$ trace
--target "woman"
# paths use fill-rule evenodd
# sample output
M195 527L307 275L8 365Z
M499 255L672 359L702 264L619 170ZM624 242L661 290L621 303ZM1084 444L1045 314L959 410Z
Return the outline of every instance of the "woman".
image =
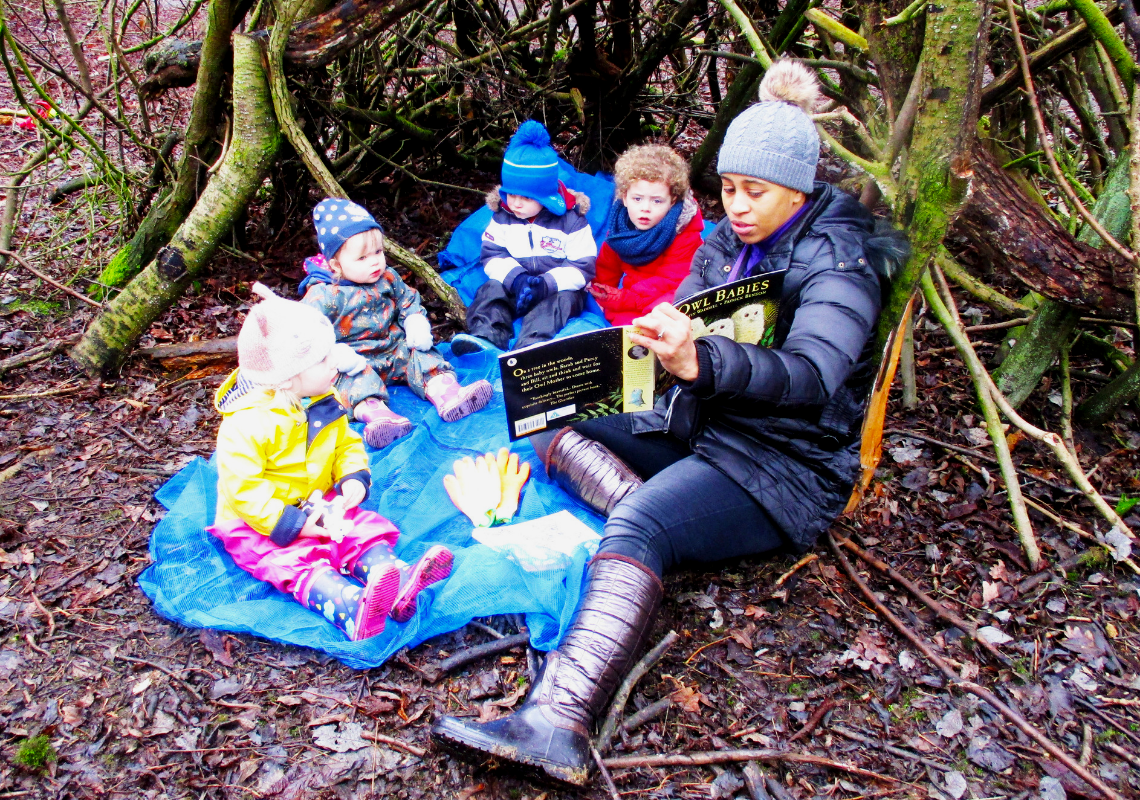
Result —
M666 303L634 321L646 334L633 339L656 353L664 368L682 381L653 411L591 420L532 441L550 475L608 518L597 557L591 562L581 606L560 646L550 653L525 703L513 715L485 724L442 717L432 735L446 746L538 767L556 779L584 784L591 763L589 730L644 644L662 596L661 575L678 567L782 550L805 551L842 510L857 474L862 403L871 381L870 339L880 308L880 280L871 261L885 262L871 215L856 200L824 183L813 183L820 142L809 113L819 94L813 75L803 66L787 61L775 64L762 82L760 100L731 123L718 159L726 217L695 255L690 274L676 292L679 297L739 278L786 269L774 346L769 350L716 335L692 339L690 319Z

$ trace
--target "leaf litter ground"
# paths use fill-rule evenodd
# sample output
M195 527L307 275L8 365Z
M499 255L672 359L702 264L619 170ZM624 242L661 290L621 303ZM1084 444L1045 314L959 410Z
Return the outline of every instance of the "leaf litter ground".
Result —
M495 764L470 765L430 747L431 721L443 713L494 719L521 703L537 658L521 647L484 658L433 683L427 680L442 659L517 629L517 619L487 619L400 655L381 669L357 673L318 653L219 632L182 629L157 617L133 580L147 564L147 536L160 514L153 491L192 457L211 454L216 426L211 397L228 364L207 362L174 368L136 357L117 381L92 385L61 355L10 371L0 379L0 716L0 797L546 798L609 798L601 781L582 791L532 783ZM762 764L772 797L1092 797L1091 790L983 703L949 690L942 675L877 616L823 545L814 559L780 581L796 560L790 556L730 563L670 577L653 641L674 630L681 638L635 689L625 713L661 712L615 739L611 756L759 749L819 757L857 770L775 760ZM1140 661L1137 653L1140 580L1102 551L1079 536L1036 510L1031 513L1053 572L1030 576L1014 537L996 468L989 463L968 377L941 332L921 321L916 332L921 405L905 413L893 397L882 467L858 512L834 527L969 621L1007 658L999 663L884 575L862 572L881 600L966 677L986 685L1123 794L1140 788ZM212 276L154 325L144 345L234 335L238 330L253 279L293 285L302 258L316 247L300 218L282 234L220 258ZM741 763L614 770L622 797L677 798L750 797ZM400 202L375 207L393 235L428 255L478 199L437 196L405 184ZM1082 458L1107 495L1136 496L1140 442L1133 410L1099 434L1077 431ZM1047 454L1021 439L1013 447L1029 496L1047 511L1091 533L1097 521L1081 503L1045 483L1062 484ZM0 359L83 330L91 312L45 315L11 304L0 315ZM1046 384L1030 399L1031 412L1055 427L1059 411ZM30 299L38 287L9 272L5 290ZM47 736L55 756L30 757L37 736ZM455 326L433 305L437 336L448 336ZM997 346L1001 332L980 334Z

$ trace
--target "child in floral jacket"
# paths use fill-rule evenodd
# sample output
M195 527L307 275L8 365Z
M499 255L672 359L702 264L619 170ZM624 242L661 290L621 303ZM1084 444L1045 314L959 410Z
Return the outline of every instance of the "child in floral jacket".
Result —
M411 431L411 422L388 408L387 382L403 380L416 395L433 403L444 422L453 422L486 406L494 391L485 379L464 387L458 383L453 368L433 346L431 326L423 310L418 292L406 284L385 262L382 228L365 209L349 200L326 198L312 212L322 254L305 260L306 277L299 287L304 303L317 309L333 323L338 342L349 344L356 357L338 365L342 373L335 383L358 421L365 423L363 438L372 447L380 449Z

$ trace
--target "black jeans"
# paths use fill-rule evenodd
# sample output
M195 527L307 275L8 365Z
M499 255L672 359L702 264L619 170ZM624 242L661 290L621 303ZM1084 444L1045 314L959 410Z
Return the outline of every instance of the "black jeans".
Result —
M514 333L513 324L515 317L515 298L499 281L489 280L480 286L467 312L467 331L491 342L500 349L506 349ZM523 316L523 323L515 347L517 349L552 339L566 324L571 318L581 313L585 305L585 290L559 291L546 297Z
M740 485L694 454L686 443L666 433L632 434L628 415L616 415L574 424L574 431L605 445L647 481L644 485L625 497L612 512L605 525L599 552L626 556L644 564L660 576L679 567L778 551L785 547L779 531L767 513ZM554 434L539 434L530 438L537 452L543 453Z

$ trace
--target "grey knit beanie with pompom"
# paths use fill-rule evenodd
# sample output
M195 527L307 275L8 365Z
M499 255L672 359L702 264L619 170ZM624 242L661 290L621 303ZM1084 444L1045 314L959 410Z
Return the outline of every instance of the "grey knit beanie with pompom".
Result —
M738 174L757 178L808 194L812 192L821 143L814 123L809 115L814 109L820 94L816 78L808 68L796 61L782 60L775 63L766 73L759 90L760 102L749 107L736 117L729 126L719 153L717 168L719 174Z

